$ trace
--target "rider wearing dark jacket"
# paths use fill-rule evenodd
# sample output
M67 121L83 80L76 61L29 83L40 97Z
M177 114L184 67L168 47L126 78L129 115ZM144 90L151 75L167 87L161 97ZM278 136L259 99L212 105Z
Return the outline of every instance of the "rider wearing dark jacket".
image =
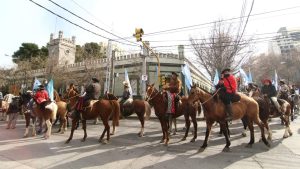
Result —
M98 100L100 96L101 91L101 87L98 79L94 78L92 78L92 81L94 81L90 84L86 86L86 90L85 101L88 100Z
M277 92L275 86L270 84L271 85L265 85L263 86L261 92L262 90L262 93L267 95L269 98L273 97L277 97Z

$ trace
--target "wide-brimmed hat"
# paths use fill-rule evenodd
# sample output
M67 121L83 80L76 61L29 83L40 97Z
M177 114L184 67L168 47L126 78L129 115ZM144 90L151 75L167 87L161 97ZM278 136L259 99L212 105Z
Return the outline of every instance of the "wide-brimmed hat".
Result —
M229 71L230 73L231 69L230 68L226 68L222 70L221 73L222 74L226 72L227 71Z
M37 86L40 88L45 88L45 86L41 84L42 85Z
M285 84L285 79L281 79L282 80L278 81L282 83Z
M92 77L92 81L98 83L99 83L99 80L98 79L94 77L93 79Z
M179 75L175 72L171 72L172 75L178 76Z
M31 90L27 90L26 93L32 93L32 91Z
M123 80L123 84L125 88L129 88L129 86L128 82L124 81Z

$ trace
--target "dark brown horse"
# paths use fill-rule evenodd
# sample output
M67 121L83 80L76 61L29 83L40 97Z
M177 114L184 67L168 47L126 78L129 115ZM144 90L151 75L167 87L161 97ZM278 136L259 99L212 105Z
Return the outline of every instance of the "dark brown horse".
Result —
M152 105L154 106L155 114L158 118L160 122L163 134L163 136L161 142L162 144L164 141L165 145L168 145L169 141L169 135L168 131L169 129L168 120L166 119L167 103L167 102L164 97L163 93L158 91L154 86L154 84L147 86L146 94L147 94L146 100ZM182 104L179 105L178 110L176 110L176 112L173 116L173 118L176 118L182 115L186 112L187 108L187 97L182 97L181 102L182 100Z
M226 145L222 151L229 151L230 149L231 142L230 142L226 126L226 122L225 119L226 115L225 111L225 107L223 103L219 98L220 97L213 98L213 95L206 91L195 86L193 86L188 99L190 103L194 103L196 101L200 100L203 106L204 111L204 115L206 118L206 126L207 126L205 138L203 145L201 147L203 151L208 145L208 138L211 132L211 128L215 121L219 122L226 140ZM248 127L250 131L251 135L250 142L248 143L248 147L251 147L254 142L254 131L253 122L257 124L260 127L262 140L269 148L270 145L265 137L263 124L259 118L259 108L257 103L254 99L247 96L243 94L239 93L240 97L241 97L240 101L232 104L233 120L240 119L246 115L248 122Z
M287 138L288 136L292 136L293 133L292 132L289 125L290 125L289 117L291 114L291 108L290 104L286 101L281 99L278 99L278 101L280 105L284 111L284 116L281 116L281 115L276 108L270 101L270 100L267 96L263 96L260 92L259 90L251 90L249 94L249 96L254 98L257 102L259 105L259 110L260 108L259 115L259 116L262 121L268 132L268 139L271 140L272 140L272 132L269 126L268 122L269 118L273 118L280 117L281 119L284 123L286 128L283 138Z
M82 140L83 143L86 139L87 135L86 128L86 120L91 120L96 118L100 116L101 119L105 128L104 129L100 138L99 137L99 142L101 142L107 131L107 138L105 142L104 140L104 144L108 142L110 138L110 132L109 119L112 118L113 120L113 124L112 122L113 128L113 134L115 130L115 126L118 126L119 124L120 107L118 102L114 100L107 100L103 99L101 100L92 100L89 105L85 106L80 112L82 114L82 118L81 120L83 125L84 135L84 136ZM69 137L66 143L68 143L72 140L74 131L79 120L79 116L73 116L71 132Z

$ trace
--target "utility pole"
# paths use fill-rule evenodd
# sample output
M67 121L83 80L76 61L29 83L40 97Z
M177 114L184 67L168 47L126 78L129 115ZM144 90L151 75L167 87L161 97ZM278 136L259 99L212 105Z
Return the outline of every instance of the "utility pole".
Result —
M147 77L147 57L149 57L149 51L147 47L144 45L148 45L149 47L149 42L147 41L143 43L143 56L142 71L142 94L144 99L146 96L146 82L148 78Z
M104 94L107 90L109 93L110 89L110 81L111 65L111 57L112 53L111 46L111 40L108 40L107 50L106 54L107 52L107 64L106 77L104 89Z
M114 93L115 80L114 75L115 74L114 71L114 64L115 54L115 50L112 50L111 64L111 68L110 79L111 83L109 84L111 84L111 88L110 93Z

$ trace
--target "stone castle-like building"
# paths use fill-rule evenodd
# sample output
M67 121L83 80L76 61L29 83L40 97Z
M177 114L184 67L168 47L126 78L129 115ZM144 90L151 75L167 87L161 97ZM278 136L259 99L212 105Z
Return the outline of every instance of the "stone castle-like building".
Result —
M76 78L70 79L62 83L66 85L59 86L61 91L65 89L68 84L72 82L79 86L83 86L88 82L90 78L87 78L87 68L91 68L99 74L95 75L100 79L102 88L104 93L104 89L106 78L105 73L107 69L108 61L111 62L111 81L110 86L111 90L115 95L120 96L123 90L124 72L125 68L127 69L130 81L133 91L133 95L138 96L142 96L145 89L144 86L145 81L142 81L142 76L145 72L147 76L147 83L154 83L158 88L159 82L157 79L157 61L154 55L145 56L145 54L138 53L127 55L116 55L110 60L106 58L84 61L75 63L76 43L75 35L71 39L63 38L63 32L59 31L58 37L54 38L53 34L50 35L50 40L48 44L49 58L49 63L47 68L43 69L34 70L30 72L32 78L36 77L40 79L49 78L49 73L56 67L58 67L60 71L67 72L71 72L72 74L76 74ZM161 75L166 76L170 75L173 72L177 72L182 80L184 87L184 81L183 76L181 73L182 65L188 64L192 75L193 82L206 89L207 90L211 90L211 82L201 71L188 60L184 57L184 48L182 45L178 47L178 54L166 53L158 53L160 61L160 71ZM79 84L80 79L87 79ZM54 76L60 76L59 73Z

